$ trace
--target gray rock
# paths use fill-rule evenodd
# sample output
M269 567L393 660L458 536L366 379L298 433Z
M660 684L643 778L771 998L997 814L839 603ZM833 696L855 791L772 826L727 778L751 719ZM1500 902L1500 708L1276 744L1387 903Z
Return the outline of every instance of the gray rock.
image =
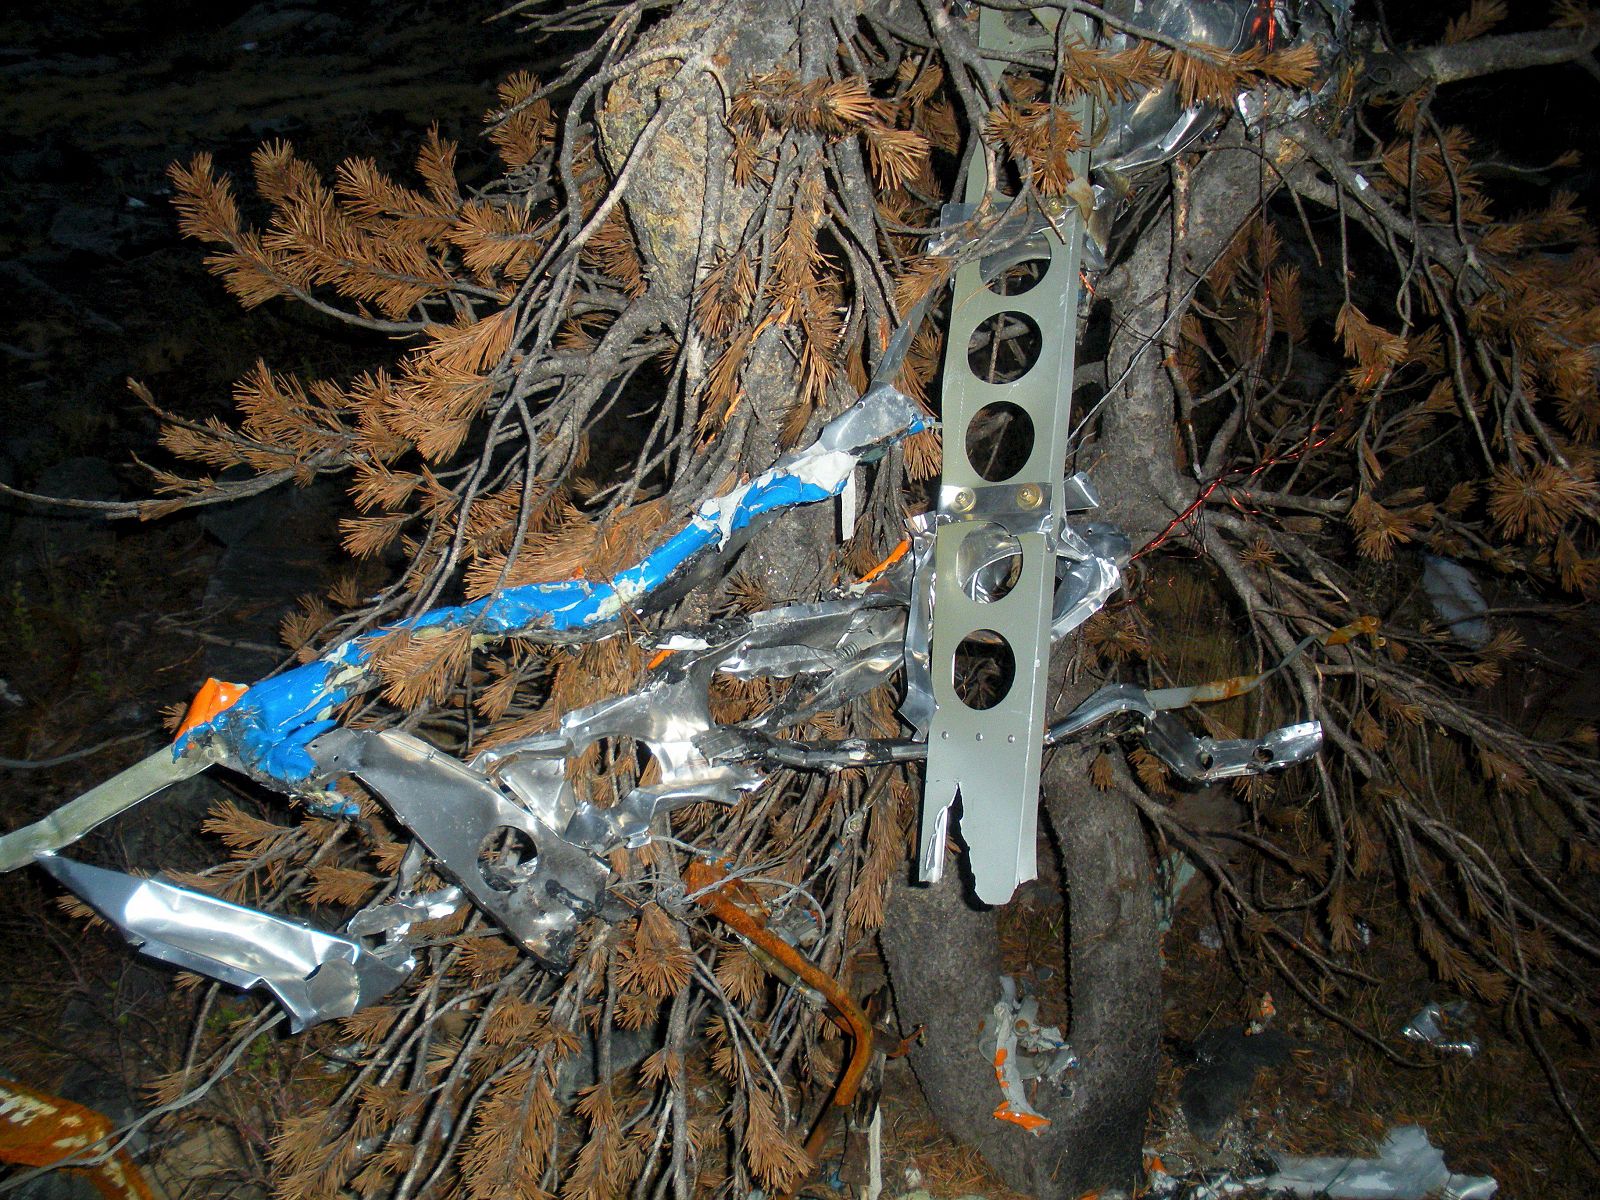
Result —
M110 205L88 205L68 202L59 208L52 219L47 236L53 245L64 249L84 252L103 257L115 257L132 232L132 223L128 217Z

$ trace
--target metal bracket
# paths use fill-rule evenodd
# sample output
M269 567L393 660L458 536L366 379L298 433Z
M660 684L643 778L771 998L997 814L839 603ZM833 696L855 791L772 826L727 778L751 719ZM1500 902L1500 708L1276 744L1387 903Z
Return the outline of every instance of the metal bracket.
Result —
M933 558L932 686L935 708L930 724L918 867L922 880L941 877L950 809L959 794L963 804L962 831L978 898L989 904L1004 904L1021 882L1034 878L1037 806L1056 572L1056 538L1069 489L1064 479L1080 296L1081 213L1071 204L1053 220L1045 213L1017 213L999 233L1003 248L956 271L944 365L944 466ZM1037 358L1019 379L1005 383L987 382L970 369L967 352L971 336L986 320L1012 313L1029 320L1041 340ZM969 427L997 401L1017 406L1031 422L1033 437L1021 466L1007 479L987 479L966 453ZM985 709L969 706L956 691L956 651L975 634L1012 664L1011 679ZM979 49L1003 54L1052 49L1057 15L1035 9L1043 34L1021 35L1007 23L1013 14L983 8L979 18ZM964 576L999 526L1014 541L1019 559L1008 591L971 587ZM1005 296L991 286L1009 267L1028 260L1042 261L1042 274L1028 290ZM967 203L1008 203L1004 196L989 196L985 164L981 156L968 167ZM1087 151L1073 156L1075 177L1088 181ZM1073 486L1072 503L1080 505L1093 494ZM1086 130L1092 124L1086 98L1078 115Z
M604 863L570 843L507 798L480 773L416 737L394 731L377 732L337 729L315 740L309 748L320 770L329 775L351 774L378 792L387 806L470 897L471 901L550 970L566 969L580 917L599 911L610 872ZM532 855L498 863L488 861L497 834L510 829L531 842Z

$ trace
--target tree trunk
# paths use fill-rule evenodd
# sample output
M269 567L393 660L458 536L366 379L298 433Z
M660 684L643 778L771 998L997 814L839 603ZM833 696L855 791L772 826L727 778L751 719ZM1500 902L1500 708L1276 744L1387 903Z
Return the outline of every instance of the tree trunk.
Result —
M952 1133L978 1148L1012 1186L1043 1196L1072 1197L1092 1188L1127 1189L1138 1173L1146 1114L1153 1092L1160 1022L1160 979L1152 876L1144 834L1127 796L1090 790L1083 750L1057 751L1044 774L1045 805L1060 857L1068 914L1070 1037L1083 1063L1068 1091L1041 1094L1035 1106L1053 1122L1040 1137L992 1117L1000 1098L991 1066L978 1051L978 1025L998 998L1001 967L994 911L977 907L956 868L937 886L896 885L882 937L901 1021L930 1031L911 1061L935 1115ZM686 73L669 59L620 81L609 91L602 115L601 143L610 169L619 170L660 104L671 106L651 145L638 157L625 202L664 321L686 339L698 336L687 318L694 281L761 211L762 188L733 185L718 82L708 72ZM1156 534L1194 488L1176 471L1171 450L1173 394L1158 344L1164 319L1175 320L1170 293L1171 228L1153 229L1099 290L1121 312L1135 315L1111 341L1110 377L1123 376L1103 423L1095 478L1112 503L1108 513L1138 542ZM731 20L724 9L715 28L699 10L679 9L642 39L645 44L708 43L720 71L733 80L799 62L791 16L750 3ZM797 395L797 367L772 328L755 344L742 378L744 397L725 436L729 466L752 472L769 465L778 429ZM812 594L833 538L833 513L821 504L763 531L744 553L743 570L764 577L775 601ZM1236 201L1246 192L1255 200L1259 162L1238 152L1196 170L1195 211L1206 201L1204 251L1192 256L1200 264L1232 235L1249 210ZM1077 698L1057 664L1053 691L1062 710ZM708 363L723 348L707 345L697 359Z
M978 1049L978 1026L1000 996L1000 959L995 910L978 905L960 868L949 870L939 884L927 886L900 880L893 890L881 939L902 1024L926 1026L927 1036L911 1054L911 1064L936 1119L953 1134L976 1147L1010 1187L1042 1197L1076 1197L1091 1189L1128 1190L1139 1172L1145 1120L1154 1090L1160 1030L1160 966L1153 878L1145 835L1127 795L1089 788L1086 753L1078 747L1065 747L1048 757L1043 776L1044 806L1059 857L1067 910L1068 999L1072 1010L1067 1034L1082 1063L1065 1091L1043 1087L1032 1103L1052 1124L1038 1136L992 1116L1001 1099L991 1066ZM1064 695L1058 667L1055 694Z

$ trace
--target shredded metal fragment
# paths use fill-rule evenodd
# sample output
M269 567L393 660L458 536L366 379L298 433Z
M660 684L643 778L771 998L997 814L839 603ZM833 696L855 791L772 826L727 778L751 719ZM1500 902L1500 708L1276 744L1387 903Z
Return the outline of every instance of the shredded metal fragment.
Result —
M1465 1033L1471 1021L1471 1007L1464 1001L1449 1003L1431 1001L1416 1013L1401 1030L1401 1034L1408 1040L1429 1045L1440 1051L1470 1058L1476 1056L1481 1048L1479 1041Z
M334 1017L347 1016L387 994L409 975L415 963L408 957L394 962L365 949L358 941L157 880L143 879L46 854L36 860L44 870L108 919L143 954L245 990L264 985L289 1013L294 1033Z

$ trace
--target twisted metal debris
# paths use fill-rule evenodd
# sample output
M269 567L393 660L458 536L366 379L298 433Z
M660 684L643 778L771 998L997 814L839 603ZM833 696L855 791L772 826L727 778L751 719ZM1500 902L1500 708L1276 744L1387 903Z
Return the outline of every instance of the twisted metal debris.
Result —
M946 463L936 511L909 521L904 545L882 569L819 600L664 633L647 642L658 654L638 689L565 713L555 731L483 751L467 763L408 733L338 728L334 708L377 685L370 637L343 641L312 662L243 689L209 685L180 738L34 824L0 837L0 872L35 862L98 910L142 953L241 988L265 987L289 1013L294 1030L355 1012L400 985L413 969L409 927L471 903L549 971L567 969L580 923L628 913L608 898L611 853L648 846L675 809L698 803L732 804L779 768L830 772L927 759L919 869L926 880L941 873L950 808L959 793L968 819L962 825L979 898L1002 904L1033 872L1037 789L1042 748L1131 713L1141 724L1134 730L1179 779L1198 785L1301 763L1321 745L1317 722L1293 724L1256 739L1221 741L1195 735L1173 710L1247 691L1267 676L1157 692L1111 683L1046 730L1044 714L1048 648L1102 608L1120 586L1128 539L1092 516L1100 501L1086 476L1064 477L1083 254L1095 262L1096 223L1140 169L1168 160L1217 119L1155 94L1111 113L1116 145L1099 166L1100 192L1068 220L1018 206L984 228L956 279L943 405ZM171 784L217 765L338 811L340 780L358 778L414 838L393 894L355 914L337 934L170 884L69 861L56 852ZM729 494L702 501L679 530L638 563L604 582L578 579L503 589L471 604L441 607L381 631L424 637L465 629L479 643L515 636L565 643L625 635L624 623L664 610L735 553L755 529L795 507L849 495L857 469L933 420L893 385L931 295L896 330L865 393L812 442ZM788 728L884 685L902 674L905 737L806 743L783 736ZM579 800L566 771L574 754L609 738L631 738L652 754L660 773L607 808ZM962 453L967 425L1002 400L1030 416L1035 434L1020 466L996 481ZM979 323L1015 319L1034 326L1041 349L1021 379L998 385L967 369L966 345ZM955 689L957 649L977 631L1008 646L1017 667L1008 691L980 710ZM723 725L713 720L707 690L714 675L791 680L780 700L759 716ZM1284 6L1240 0L1206 9L1222 26L1183 27L1197 40L1243 45L1245 17ZM954 227L1000 205L979 171L968 178L967 205L948 210L945 242L972 249ZM1002 56L1026 45L998 12L983 10L981 46ZM1038 267L1028 294L1003 295L997 281L1023 262ZM426 861L455 885L425 895L415 889ZM1322 639L1332 645L1365 625Z

